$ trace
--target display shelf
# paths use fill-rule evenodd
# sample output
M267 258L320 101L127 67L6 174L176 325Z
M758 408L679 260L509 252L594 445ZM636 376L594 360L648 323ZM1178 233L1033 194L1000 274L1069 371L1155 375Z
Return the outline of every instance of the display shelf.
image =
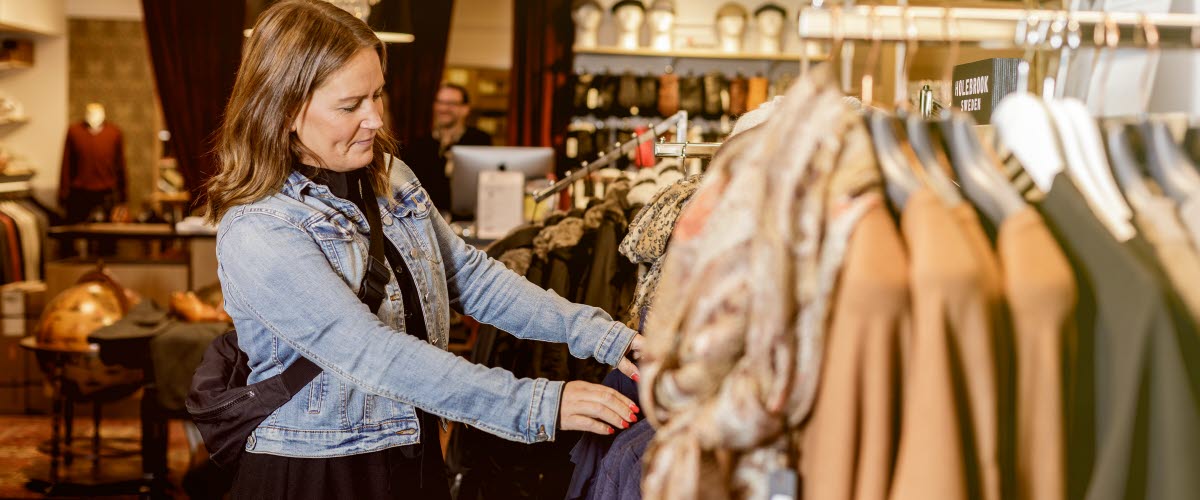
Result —
M799 52L774 54L756 53L730 53L713 50L693 49L677 49L669 51L660 51L649 48L629 49L614 47L574 47L575 55L593 55L616 56L673 58L757 61L792 61L799 62L802 56ZM828 59L827 55L810 49L809 61L818 61Z
M28 122L30 118L27 116L18 116L16 117L4 117L0 118L0 126L18 124L24 124Z
M32 68L33 64L30 62L18 60L9 60L5 61L0 61L0 71L12 70L19 69L25 69Z

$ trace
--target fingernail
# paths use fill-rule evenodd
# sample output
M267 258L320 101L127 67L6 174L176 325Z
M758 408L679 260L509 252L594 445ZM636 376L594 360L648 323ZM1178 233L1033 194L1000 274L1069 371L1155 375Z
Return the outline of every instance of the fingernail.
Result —
M622 423L622 427L623 429L627 429L629 427L630 423L627 421L623 421Z
M631 411L633 411L636 415L636 413L640 413L640 411L639 407L635 404L631 404L630 407Z
M629 421L632 422L637 422L638 418L637 420L636 414L631 414L629 418Z
M615 430L612 428L608 428L608 434L611 435L615 433Z
M640 380L639 374L636 373L632 375L631 378L634 382L639 382Z

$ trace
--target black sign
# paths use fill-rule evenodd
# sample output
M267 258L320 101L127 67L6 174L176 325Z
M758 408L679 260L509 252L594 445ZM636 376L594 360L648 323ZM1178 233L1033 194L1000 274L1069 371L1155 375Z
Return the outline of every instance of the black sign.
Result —
M954 107L972 114L978 124L989 124L992 112L1003 97L1018 89L1018 68L1021 58L992 58L955 66L953 71L952 90Z

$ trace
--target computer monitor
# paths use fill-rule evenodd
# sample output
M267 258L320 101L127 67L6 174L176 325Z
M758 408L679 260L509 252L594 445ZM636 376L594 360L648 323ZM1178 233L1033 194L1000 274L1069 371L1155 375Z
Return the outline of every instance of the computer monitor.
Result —
M474 217L477 198L477 183L480 171L499 170L524 173L526 180L543 178L554 171L554 149L549 147L474 146L454 146L450 149L454 164L451 176L451 213L457 217Z

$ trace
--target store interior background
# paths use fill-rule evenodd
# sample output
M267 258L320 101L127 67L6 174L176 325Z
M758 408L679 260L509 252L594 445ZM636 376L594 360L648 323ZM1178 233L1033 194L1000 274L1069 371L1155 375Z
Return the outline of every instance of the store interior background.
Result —
M6 144L21 161L36 172L32 182L36 198L53 206L62 149L62 137L69 123L81 119L84 103L100 99L107 105L110 119L125 131L129 171L129 192L134 208L145 204L152 187L152 165L160 153L156 134L164 122L155 97L154 80L142 27L143 10L139 0L0 0L0 15L52 35L33 35L36 64L32 68L0 72L0 89L21 102L32 119L27 124L0 128L0 143ZM454 6L446 58L446 78L451 81L491 79L486 89L492 93L476 96L475 116L487 121L505 116L507 109L507 73L512 64L513 0L456 0ZM1200 75L1200 54L1163 53L1149 111L1200 113L1200 96L1193 84ZM676 2L676 40L692 37L701 42L712 39L712 14L725 0L682 0ZM1136 9L1192 13L1200 11L1200 0L1154 0L1133 2L1106 2L1111 10ZM659 61L614 57L589 57L586 69L645 72L659 71ZM913 81L940 75L946 47L921 47L911 75ZM1132 89L1115 87L1109 90L1109 113L1128 112L1133 100L1118 98ZM795 9L806 2L781 1L790 9L785 49L796 48ZM1140 70L1145 55L1133 49L1110 71ZM616 33L611 18L601 24L600 44L611 43ZM884 75L895 68L894 52L885 50L881 67ZM952 2L956 6L970 4L1011 6L1022 2L988 1L980 2ZM880 77L880 98L890 99L889 79ZM498 144L504 141L503 123L483 123L497 133ZM964 48L958 61L970 61L980 57ZM857 76L866 50L856 50ZM943 5L942 1L912 1L910 5ZM1130 79L1114 79L1114 85L1137 85ZM748 0L741 2L751 11L760 3ZM1061 7L1061 2L1041 2L1047 8ZM747 39L754 38L753 22L747 28ZM606 8L616 0L601 0Z
M0 144L14 155L14 163L33 170L32 193L44 206L55 207L65 134L69 125L82 119L86 103L104 102L109 120L124 130L130 208L135 214L153 205L160 157L165 156L158 132L168 128L158 94L146 32L142 0L0 0L0 36L31 39L35 62L28 68L0 69L0 92L22 103L30 121L18 124L0 124ZM514 31L521 22L521 5L549 2L569 8L570 0L454 0L441 79L466 86L472 91L473 124L491 133L497 145L518 143L523 146L561 146L564 121L555 117L550 127L537 127L538 117L514 115L514 99L525 101L528 89L517 89L514 62ZM1105 100L1104 115L1127 115L1143 111L1200 117L1200 54L1195 51L1167 51L1158 61L1148 110L1136 109L1140 82L1133 78L1112 78L1106 82L1094 81L1089 101ZM755 60L707 60L677 61L668 57L578 54L569 57L571 72L660 73L666 61L678 62L681 69L701 73L716 69L728 74L796 71L798 63ZM713 15L726 0L676 0L675 42L690 41L697 46L714 45ZM997 52L964 47L956 60L949 60L947 47L919 47L907 90L911 95L922 81L940 78L947 66L989 57L1020 56L1022 51ZM1095 1L1106 10L1200 13L1200 0ZM876 97L887 103L896 97L899 54L889 44L879 64ZM1110 66L1110 75L1141 74L1150 60L1142 49L1121 49ZM1038 2L994 0L968 1L914 1L908 5L996 6L1035 5L1044 8L1061 8L1071 0ZM796 28L796 10L812 2L797 0L775 0L788 9L784 51L797 53L800 42ZM846 90L855 93L865 65L866 47L858 46L850 59ZM599 0L606 10L599 45L613 45L617 33L608 9L617 0ZM1071 72L1085 81L1092 60L1086 53L1072 63ZM136 403L114 404L111 415L137 418ZM525 106L546 114L563 115L541 105L554 102L548 98ZM753 12L764 0L734 0ZM756 38L754 21L747 23L746 41ZM410 104L429 116L430 101ZM521 123L530 130L509 130ZM876 3L896 6L896 0Z

